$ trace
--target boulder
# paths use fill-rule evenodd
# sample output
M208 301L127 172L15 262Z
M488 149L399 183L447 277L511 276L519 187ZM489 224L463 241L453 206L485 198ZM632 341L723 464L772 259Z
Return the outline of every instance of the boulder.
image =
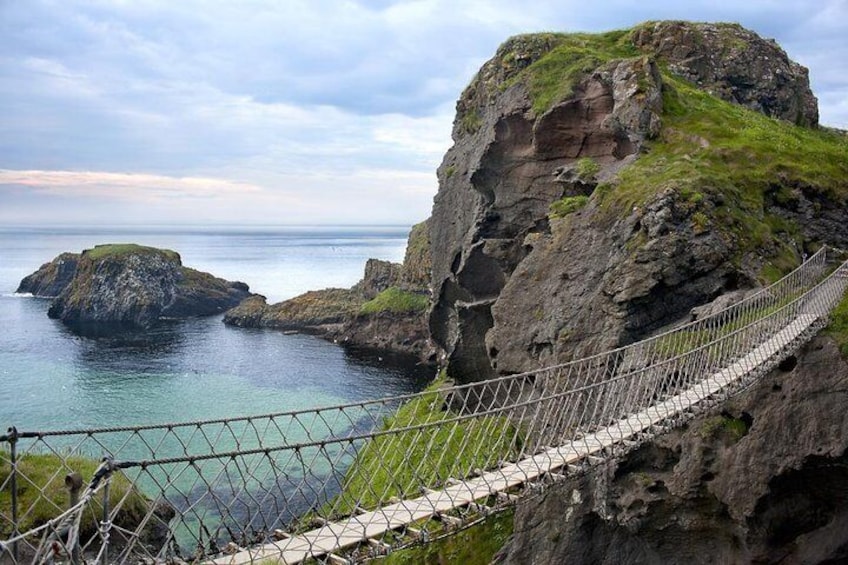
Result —
M716 24L679 21L661 21L640 25L633 35L634 44L667 64L671 71L695 83L700 87L726 100L737 103L770 116L808 127L817 126L819 118L817 100L810 89L808 69L790 59L782 48L772 40L766 40L737 24Z

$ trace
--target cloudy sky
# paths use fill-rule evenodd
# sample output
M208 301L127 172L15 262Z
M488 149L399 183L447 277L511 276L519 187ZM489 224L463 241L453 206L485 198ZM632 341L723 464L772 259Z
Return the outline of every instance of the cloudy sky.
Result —
M428 216L436 188L435 170L449 144L455 100L477 69L509 35L535 31L598 31L627 27L650 18L737 22L779 42L792 58L809 67L814 91L819 98L822 123L848 129L848 0L597 0L397 0L0 0L0 224L298 224L410 224Z

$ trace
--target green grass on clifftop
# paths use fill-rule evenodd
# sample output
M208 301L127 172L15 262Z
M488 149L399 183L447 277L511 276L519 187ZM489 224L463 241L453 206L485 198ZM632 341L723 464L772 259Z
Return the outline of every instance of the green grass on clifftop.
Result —
M402 290L396 287L390 287L377 295L376 297L362 305L359 313L366 314L374 314L383 312L398 313L421 312L425 311L429 305L429 300L427 296L420 294Z
M180 261L179 254L174 251L166 249L161 249L133 244L105 244L95 246L94 248L87 251L83 254L90 259L96 261L107 258L119 257L135 253L141 253L160 254L171 260Z
M573 89L585 75L595 70L604 63L617 59L638 56L639 52L629 39L630 30L618 30L599 34L577 33L536 34L527 36L527 40L542 40L554 42L556 46L513 78L509 84L515 81L526 80L532 101L532 108L537 115L544 113L556 103L566 98L573 93ZM504 58L507 63L514 54L507 53Z
M655 195L670 189L677 192L700 216L703 230L713 219L717 228L743 251L757 248L778 240L786 242L797 236L798 227L766 211L768 198L790 209L800 190L808 198L828 199L833 205L843 206L848 198L848 139L832 131L799 127L721 100L682 80L665 73L663 129L659 138L648 144L646 153L621 172L617 183L602 185L596 190L602 209L618 217L646 204ZM705 199L719 203L712 209L701 209ZM788 264L777 271L784 271L795 265ZM780 275L775 271L769 279Z

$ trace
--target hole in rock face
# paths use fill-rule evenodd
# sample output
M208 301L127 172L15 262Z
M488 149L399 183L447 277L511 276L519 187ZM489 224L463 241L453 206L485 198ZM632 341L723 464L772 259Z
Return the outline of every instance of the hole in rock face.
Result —
M723 284L725 291L733 291L738 290L739 286L739 279L737 273L730 273L725 276L724 284Z
M653 484L649 486L646 490L651 493L657 493L666 490L664 482L660 480Z
M462 257L461 252L457 252L454 257L451 266L451 272L455 274L456 274L459 269Z
M754 419L752 415L750 413L746 412L743 411L739 418L745 425L747 429L750 429L753 424Z
M774 392L778 392L782 390L782 386L778 383L774 383L772 386L771 390Z
M781 361L779 365L778 364L778 369L783 372L789 372L793 370L797 365L797 356L792 355Z
M715 474L711 472L708 471L701 476L701 481L703 482L707 482L711 481L715 479Z

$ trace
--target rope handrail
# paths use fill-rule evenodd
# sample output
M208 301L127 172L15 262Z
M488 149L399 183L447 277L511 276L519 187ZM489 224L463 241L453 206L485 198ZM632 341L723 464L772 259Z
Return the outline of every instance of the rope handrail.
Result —
M66 435L76 435L180 428L211 424L229 423L292 416L299 416L324 411L340 410L368 405L403 402L415 397L421 393L410 393L401 395L394 395L381 398L349 403L332 404L318 407L243 416L127 426L102 427L77 429L39 431L17 431L17 438L35 438ZM770 285L762 288L741 300L725 307L706 317L683 324L637 342L576 359L564 363L551 365L538 369L494 377L491 382L531 376L541 370L556 369L602 357L665 338L669 335L690 329L708 319L717 319L731 312L742 308L795 278L803 266L818 264L824 267L827 247L822 247L805 261L804 264ZM468 383L454 386L459 390L474 387L477 383ZM0 442L7 441L8 435L0 435Z
M343 550L353 561L426 537L434 526L442 533L505 507L517 493L545 478L565 474L634 448L653 434L719 402L772 367L822 327L848 286L848 261L829 273L825 247L784 278L721 310L646 339L602 353L535 370L421 392L319 408L189 422L41 432L10 430L0 441L12 446L11 454L0 451L0 472L7 461L12 472L0 482L0 492L11 488L16 477L42 501L51 495L50 483L77 463L74 457L98 451L110 457L107 486L100 526L85 525L82 506L73 506L77 527L71 534L79 540L58 545L84 552L96 562L108 562L109 545L119 552L117 560L215 558L219 562L245 563L268 558L291 564L305 559L338 560L333 554ZM16 563L44 557L49 540L37 538L46 529L35 522L37 503L26 502L21 512L0 510L0 559L4 551ZM61 462L46 485L29 476L26 467L45 453ZM83 506L92 509L97 501L90 495Z

